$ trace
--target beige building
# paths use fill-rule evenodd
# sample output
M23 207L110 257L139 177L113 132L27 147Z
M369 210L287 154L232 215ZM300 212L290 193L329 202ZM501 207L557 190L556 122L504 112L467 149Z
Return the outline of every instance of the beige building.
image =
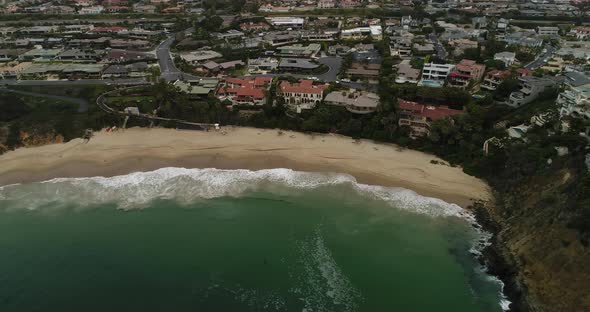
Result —
M359 91L352 89L345 91L335 91L328 94L324 100L325 104L345 107L349 112L359 114L368 114L376 111L379 104L380 97L374 93Z

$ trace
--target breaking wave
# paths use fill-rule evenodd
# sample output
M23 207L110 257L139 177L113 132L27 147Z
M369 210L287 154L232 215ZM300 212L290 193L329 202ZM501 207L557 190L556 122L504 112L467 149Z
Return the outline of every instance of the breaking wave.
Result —
M189 203L194 200L224 197L239 197L254 191L307 190L323 187L336 186L348 187L360 195L385 201L399 208L431 216L457 216L474 222L473 216L457 205L447 203L439 199L421 196L409 189L374 186L357 183L354 177L344 174L301 172L285 169L273 169L253 171L249 170L194 169L168 167L148 172L139 172L111 177L65 178L59 178L36 183L0 187L0 203L15 203L10 206L22 209L35 210L47 205L63 205L74 204L78 207L85 207L107 203L116 204L118 208L127 210L147 207L151 201L159 199L173 199L181 203Z
M354 177L345 174L302 172L285 169L250 170L194 169L168 167L148 172L139 172L111 177L59 178L37 183L8 185L0 188L0 209L19 209L36 210L45 207L71 207L82 208L111 203L124 210L147 208L153 200L174 200L180 203L189 203L202 199L246 196L249 192L266 191L276 193L339 186L363 196L383 201L398 209L434 217L459 217L474 225L481 235L470 250L475 256L481 256L480 251L489 244L491 234L481 231L472 214L459 206L434 198L422 196L410 190L402 188L375 186L358 183ZM321 269L321 276L333 286L327 294L340 304L350 310L356 300L348 301L344 298L355 298L356 292L331 264L329 255L325 249L320 235L314 242L301 247L307 250L315 250L316 258L312 257L313 266ZM501 308L506 311L510 302L502 296Z

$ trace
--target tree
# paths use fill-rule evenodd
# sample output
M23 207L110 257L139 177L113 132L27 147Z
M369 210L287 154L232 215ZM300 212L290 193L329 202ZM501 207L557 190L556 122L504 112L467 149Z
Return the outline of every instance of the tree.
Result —
M516 91L518 88L519 84L518 80L514 79L506 79L497 87L496 91L496 95L501 98L505 98L509 96L511 92Z
M491 59L489 60L488 60L484 63L486 67L486 68L493 69L503 70L506 67L504 62L500 60L497 60Z

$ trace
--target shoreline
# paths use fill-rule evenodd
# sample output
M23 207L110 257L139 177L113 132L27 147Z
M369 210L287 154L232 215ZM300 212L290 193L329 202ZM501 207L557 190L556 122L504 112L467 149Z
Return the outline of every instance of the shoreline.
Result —
M296 132L283 131L280 135L278 130L231 127L219 131L205 132L186 130L133 128L114 133L98 132L86 145L80 138L65 143L18 149L0 156L0 185L45 181L55 178L104 176L108 177L140 171L150 171L165 167L240 169L257 170L279 168L289 168L297 171L343 173L354 176L359 183L410 189L423 196L439 198L465 208L477 201L487 201L491 199L490 187L481 180L463 173L461 168L451 167L436 156L410 150L403 150L394 145L375 143L367 140L355 141L350 138L337 135L312 135Z
M85 145L80 138L69 142L26 148L20 148L0 156L0 186L18 183L40 182L56 178L69 178L103 176L109 177L141 171L151 171L166 167L203 168L260 170L265 169L286 168L298 171L350 174L360 183L410 189L420 195L437 198L460 206L473 212L477 222L484 230L494 234L490 245L483 249L479 259L487 266L487 273L498 278L504 285L503 293L511 303L511 311L520 311L527 306L525 296L519 286L514 269L502 251L502 243L496 239L497 227L486 206L493 203L491 189L485 182L464 173L461 168L451 167L438 157L413 150L402 149L392 144L377 143L367 140L356 142L351 138L337 135L311 135L298 132L283 131L283 135L278 135L279 130L246 128L230 128L222 130L228 132L202 132L187 130L131 128L117 133L100 132ZM322 147L328 149L340 147L339 156L317 157L326 151ZM311 145L313 152L306 151ZM152 143L137 143L148 140Z

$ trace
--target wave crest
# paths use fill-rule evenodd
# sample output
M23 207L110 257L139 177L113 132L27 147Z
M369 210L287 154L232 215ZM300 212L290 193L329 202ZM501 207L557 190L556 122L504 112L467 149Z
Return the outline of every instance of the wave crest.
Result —
M8 203L8 206L34 210L47 205L60 205L65 206L73 204L79 208L108 203L116 204L118 208L126 210L145 207L152 201L158 199L173 199L182 203L189 203L194 200L215 198L228 196L237 197L253 191L308 190L322 187L337 186L349 187L359 195L385 201L398 208L433 216L457 216L473 221L473 217L459 206L447 203L439 199L421 196L409 189L374 186L357 183L355 178L347 174L301 172L288 169L246 170L198 169L174 168L170 167L148 172L139 172L111 177L59 178L43 182L20 185L8 185L0 188L0 202Z

